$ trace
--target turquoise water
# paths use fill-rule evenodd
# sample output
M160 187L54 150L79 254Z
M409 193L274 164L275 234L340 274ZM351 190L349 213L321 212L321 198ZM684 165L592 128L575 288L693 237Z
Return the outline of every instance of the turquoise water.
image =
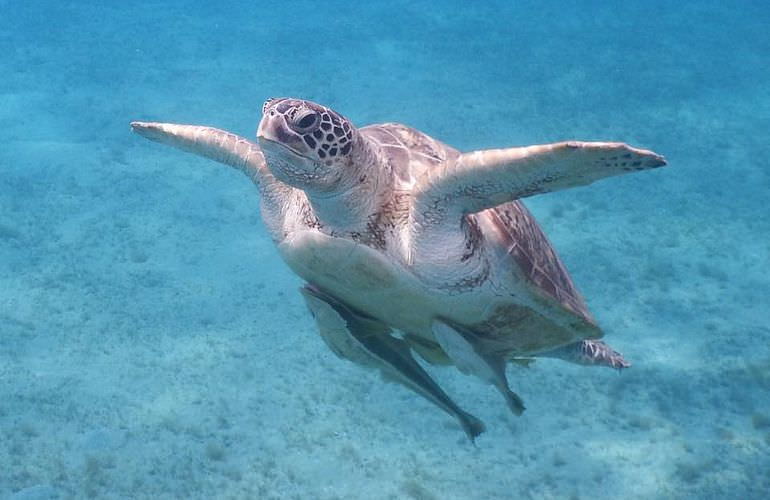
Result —
M770 491L770 278L770 221L768 216L770 157L770 9L765 2L477 2L235 2L203 7L195 2L0 2L0 498L417 498L767 498ZM634 365L621 374L542 359L528 369L511 365L508 378L529 407L522 418L511 417L492 388L451 368L433 368L436 378L461 405L487 422L488 429L472 447L453 420L413 394L337 358L324 347L297 289L301 284L279 258L260 219L256 189L237 171L144 140L128 131L134 119L213 125L253 138L263 99L274 96L298 96L334 107L358 125L388 121L407 123L462 150L543 143L570 139L623 141L664 154L671 166L527 200L612 342Z

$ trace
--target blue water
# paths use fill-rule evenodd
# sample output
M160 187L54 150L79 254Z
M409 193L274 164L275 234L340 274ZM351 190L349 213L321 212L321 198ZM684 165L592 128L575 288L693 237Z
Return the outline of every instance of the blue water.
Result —
M69 2L0 0L0 498L369 498L458 499L481 498L767 498L770 493L770 220L768 213L770 182L770 9L766 2L427 2L210 2ZM542 359L529 368L509 367L511 384L528 404L524 417L512 418L492 388L445 367L431 370L456 401L488 423L474 448L450 418L406 390L334 357L323 344L297 290L300 282L281 262L259 217L257 190L237 171L144 140L128 131L133 119L214 125L253 138L264 98L297 95L335 108L359 125L387 121L405 122L463 150L542 143L570 139L623 141L665 154L671 166L527 200L613 343L635 365L621 374Z

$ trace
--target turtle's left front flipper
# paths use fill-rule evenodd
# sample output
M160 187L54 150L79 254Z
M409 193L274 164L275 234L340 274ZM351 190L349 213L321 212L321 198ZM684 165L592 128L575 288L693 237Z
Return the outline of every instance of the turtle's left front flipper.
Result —
M301 291L311 312L315 319L321 335L325 342L335 354L358 364L378 368L386 376L404 385L433 403L450 415L456 418L465 432L472 441L486 429L482 421L458 407L413 358L406 342L392 336L390 328L383 323L356 313L336 299L307 284Z
M457 223L463 215L474 213L511 201L534 195L588 184L603 178L662 166L666 164L663 157L651 151L634 148L622 143L572 141L534 146L476 151L463 154L453 163L442 169L430 169L419 181L415 198L417 222L423 224Z

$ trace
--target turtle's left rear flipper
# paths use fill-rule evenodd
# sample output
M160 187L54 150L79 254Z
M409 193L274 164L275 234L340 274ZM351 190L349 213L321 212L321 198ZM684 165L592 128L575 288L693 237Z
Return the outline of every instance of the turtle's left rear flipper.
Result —
M314 287L307 285L301 291L309 308L315 319L322 338L335 354L358 364L378 368L385 376L402 384L430 401L455 418L472 441L486 429L481 420L459 408L414 359L406 342L392 336L390 328L383 323L354 312L350 308Z
M603 341L594 339L587 339L563 346L549 351L538 353L536 357L547 357L560 359L582 365L587 365L606 366L620 370L631 367L631 363L625 360L621 353L616 351Z

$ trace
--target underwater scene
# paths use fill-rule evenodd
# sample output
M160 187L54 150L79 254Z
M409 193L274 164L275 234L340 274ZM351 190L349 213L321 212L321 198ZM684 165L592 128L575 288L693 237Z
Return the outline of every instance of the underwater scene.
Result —
M761 499L770 497L770 32L770 5L764 1L375 1L71 2L0 0L0 499L98 499Z

